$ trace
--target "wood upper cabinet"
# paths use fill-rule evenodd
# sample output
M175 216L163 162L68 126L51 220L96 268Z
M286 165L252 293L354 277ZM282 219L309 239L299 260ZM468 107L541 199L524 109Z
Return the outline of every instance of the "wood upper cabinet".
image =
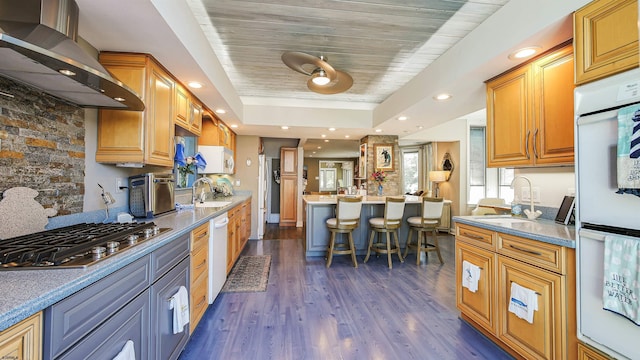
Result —
M174 150L173 138L174 134L174 105L175 83L171 77L150 55L144 54L120 53L110 53L106 52L100 54L100 62L115 76L141 96L145 104L145 110L141 112L103 109L99 111L98 130L98 142L96 154L96 161L102 163L125 163L142 164L172 167Z
M623 71L637 67L639 63L638 4L638 0L596 0L589 3L574 13L574 38L576 49L575 80L576 84L582 84L609 76Z
M199 100L196 98L186 89L180 84L176 82L175 105L176 112L175 119L175 125L184 130L188 131L190 136L197 136L201 135L202 125L203 107Z
M573 53L571 44L564 44L527 64L516 68L487 82L487 154L489 167L522 167L542 165L554 165L573 164L574 159L573 112Z
M42 359L42 313L40 312L5 330L0 333L0 359L33 360L38 360Z
M281 176L291 175L296 176L297 172L297 148L286 148L282 147L281 150Z

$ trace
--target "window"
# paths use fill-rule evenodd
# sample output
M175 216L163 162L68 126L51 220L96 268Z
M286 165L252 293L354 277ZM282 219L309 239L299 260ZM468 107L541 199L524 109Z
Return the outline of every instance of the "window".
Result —
M488 197L498 197L504 199L508 204L513 198L513 189L509 188L514 176L514 169L510 168L487 168L485 160L486 156L485 127L471 127L469 139L469 185L468 204L476 204L480 199Z
M327 168L319 170L319 191L337 191L337 180L336 178L337 172L335 168Z
M413 194L420 189L420 164L419 160L420 158L418 149L413 149L409 150L402 150L402 173L403 189L403 193L409 193Z

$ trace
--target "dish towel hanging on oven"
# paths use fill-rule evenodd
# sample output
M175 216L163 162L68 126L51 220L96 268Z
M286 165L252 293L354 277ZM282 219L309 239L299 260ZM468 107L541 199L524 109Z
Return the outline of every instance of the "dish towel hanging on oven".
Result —
M185 287L181 286L177 292L177 293L172 296L170 300L170 306L169 308L173 310L173 334L177 334L184 331L184 326L189 323L189 306L188 293Z
M618 189L617 193L621 194L626 193L640 196L640 104L625 107L618 111L618 132L617 155L617 177Z
M464 260L462 264L462 286L467 288L470 291L475 293L478 289L478 284L480 276L480 268L473 264Z
M508 310L520 318L521 318L532 324L533 324L534 311L538 311L538 302L537 295L535 291L522 286L512 281L511 284L509 305Z
M637 325L640 325L640 315L639 310L640 306L638 297L640 294L640 239L625 236L611 235L605 236L604 263L603 304L603 308L626 317L632 321Z

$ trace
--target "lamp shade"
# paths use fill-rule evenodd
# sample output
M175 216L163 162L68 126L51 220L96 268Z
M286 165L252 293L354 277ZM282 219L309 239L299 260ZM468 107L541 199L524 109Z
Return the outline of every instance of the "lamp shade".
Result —
M448 171L432 171L430 172L429 173L429 180L436 183L443 182L447 181Z

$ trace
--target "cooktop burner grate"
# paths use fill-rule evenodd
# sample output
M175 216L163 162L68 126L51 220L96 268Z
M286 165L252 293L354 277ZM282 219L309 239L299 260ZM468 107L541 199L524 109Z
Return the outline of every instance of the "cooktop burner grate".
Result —
M159 234L170 229L157 227L153 222L146 223L80 224L7 239L0 240L0 270L35 269L69 267L84 268L113 254L136 245L150 239Z

